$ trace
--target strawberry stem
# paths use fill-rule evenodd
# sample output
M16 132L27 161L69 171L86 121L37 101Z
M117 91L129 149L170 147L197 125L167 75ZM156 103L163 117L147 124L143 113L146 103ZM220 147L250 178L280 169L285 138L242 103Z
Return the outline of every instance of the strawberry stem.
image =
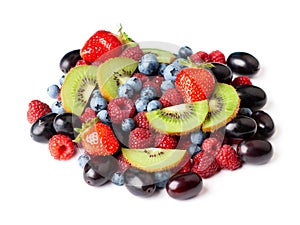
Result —
M99 118L97 117L91 120L89 120L85 123L83 123L82 128L75 128L74 130L78 133L79 133L77 137L73 140L73 142L78 143L80 142L82 138L82 134L90 127L92 126L99 121Z
M131 39L133 38L130 38L128 34L122 30L123 28L121 23L120 26L120 27L118 31L120 40L121 40L122 44L124 44L128 45L128 44L133 47L133 46L138 45Z

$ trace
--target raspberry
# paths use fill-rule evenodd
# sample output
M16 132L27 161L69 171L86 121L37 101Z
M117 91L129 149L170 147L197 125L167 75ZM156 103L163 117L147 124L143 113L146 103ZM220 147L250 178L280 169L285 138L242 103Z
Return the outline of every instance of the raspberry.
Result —
M144 54L140 47L137 44L136 46L128 47L121 53L120 57L125 57L133 59L137 61L139 61Z
M190 135L183 135L185 136L180 136L180 138L178 142L177 149L187 150L188 148L192 143L190 139Z
M146 112L145 111L141 111L143 112L140 112L134 117L134 121L136 125L136 127L148 129L150 128L150 126L146 116Z
M143 88L148 87L153 87L156 91L157 96L160 96L161 94L161 92L160 85L159 85L153 81L148 81L143 83Z
M219 139L213 138L208 138L203 141L201 146L202 150L209 154L213 157L215 157L221 147L221 143L217 140Z
M112 99L109 103L107 107L108 109L108 113L111 119L111 122L117 124L121 124L122 121L127 118L131 118L134 116L135 112L135 107L133 101L125 97L120 97L118 98Z
M195 155L193 159L194 161L191 171L196 173L203 178L208 178L216 174L221 169L215 158L215 157L204 151L201 151Z
M78 60L75 66L86 65L90 65L90 63L82 59L80 60Z
M84 123L88 121L89 120L96 118L96 112L92 109L88 107L87 107L84 112L80 117L81 122Z
M179 164L180 168L179 173L183 173L190 172L192 167L191 159L190 158L189 154L185 154L184 158L183 158L181 163Z
M163 134L157 134L155 137L154 145L156 148L171 149L175 149L177 147L178 141L176 136L169 135Z
M29 104L29 108L27 112L27 119L30 124L34 123L37 119L51 112L51 108L45 103L40 101L41 100L32 100Z
M151 81L155 83L159 86L161 85L164 80L165 80L163 76L159 75L158 75L154 77Z
M176 105L183 103L183 99L181 95L177 90L178 89L172 88L168 88L163 94L159 100L161 103L163 107L163 108L171 106Z
M199 63L206 62L209 60L209 57L207 53L202 51L199 51L195 53L190 56L191 61L195 63Z
M225 64L226 63L225 56L221 51L217 50L214 51L209 54L209 61L212 62L216 62Z
M121 154L117 156L118 163L118 167L119 171L124 172L131 166L129 162L127 161L123 155L124 154Z
M246 85L251 85L252 83L249 77L247 76L239 76L235 78L234 79L231 84L232 86L236 88L237 86Z
M141 79L142 83L144 83L150 81L149 77L144 74L140 73L136 73L132 76L134 77L138 77L137 78Z
M74 155L75 151L75 147L73 142L72 139L65 135L61 134L55 134L49 141L48 146L51 154L55 159L60 160L67 160L71 158Z
M223 168L230 170L234 170L240 167L241 165L241 160L240 160L238 155L232 146L226 144L222 146L218 153L216 157L216 160L220 167Z
M147 148L152 146L153 142L153 136L150 130L142 128L136 128L130 132L129 136L129 140L128 144L129 148L137 149L142 148Z

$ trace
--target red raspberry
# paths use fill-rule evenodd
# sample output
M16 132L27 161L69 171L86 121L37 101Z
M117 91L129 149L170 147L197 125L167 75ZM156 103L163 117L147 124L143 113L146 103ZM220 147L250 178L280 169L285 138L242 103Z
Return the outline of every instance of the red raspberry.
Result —
M215 157L214 157L208 153L202 150L203 151L201 151L195 155L193 159L194 161L191 171L195 172L196 173L203 178L208 178L216 174L221 169L216 160Z
M51 154L55 159L60 160L67 160L71 158L74 155L75 151L75 147L73 142L72 139L65 135L61 134L55 134L49 141L48 146Z
M125 97L120 97L118 98L112 99L109 103L107 107L108 109L108 113L111 119L111 122L117 124L121 124L122 121L126 118L131 118L134 116L135 112L135 107L133 101Z
M121 53L120 57L125 57L133 59L137 61L139 61L144 54L140 47L137 45L135 46L128 47Z
M41 100L32 100L29 104L29 108L27 112L27 119L30 124L34 123L37 119L51 112L51 108L45 103L40 101Z
M137 114L134 118L134 119L136 126L136 127L148 129L150 128L149 121L148 121L146 116L146 112L143 111L138 113Z
M209 60L209 57L207 53L202 51L199 51L195 53L190 56L191 61L195 63L199 63L206 62Z
M177 137L175 136L163 134L157 134L155 137L154 145L156 148L171 149L175 149L177 147L178 141Z
M83 59L79 60L78 60L75 66L85 65L89 65L91 64Z
M209 137L212 138L214 138L218 140L220 144L221 143L225 142L227 141L225 135L225 130L223 129L219 129L211 133Z
M151 81L155 83L159 86L161 85L164 80L165 80L163 76L159 75L158 75L154 77Z
M234 170L240 167L241 165L241 160L240 160L238 155L232 146L226 144L221 147L221 148L218 152L217 157L216 155L216 160L221 168L224 168L230 170Z
M181 94L178 92L176 88L170 88L166 90L160 98L159 100L161 103L163 108L175 105L179 105L179 104L183 103L183 99Z
M129 148L138 149L143 148L147 148L152 146L153 142L153 136L150 130L142 128L135 128L135 129L131 131L129 135L129 139L128 144Z
M189 155L188 153L186 154L185 155L182 161L179 165L181 167L179 171L179 173L183 173L190 172L192 167L192 163Z
M246 85L252 85L252 83L249 77L247 76L239 76L235 78L234 79L231 84L231 85L236 88L237 86Z
M92 120L92 119L96 118L96 112L92 109L88 107L87 107L84 112L80 117L81 122L84 123L88 121L88 120Z
M180 138L178 142L177 149L187 150L188 148L192 143L190 139L190 135L183 135L185 136L180 136Z
M216 62L225 64L226 63L225 56L221 51L217 50L214 51L209 54L209 61L212 62Z
M209 154L213 157L215 157L221 147L221 143L217 140L219 139L213 138L207 138L202 142L201 149L202 147L202 151L204 151Z
M124 172L131 166L130 164L123 155L124 154L121 154L117 156L118 164L118 168L120 172Z
M142 83L144 83L150 81L150 78L144 74L140 73L136 73L132 76L134 77L138 77L137 78L141 79Z
M152 87L156 90L157 96L161 96L161 92L160 85L159 85L153 81L148 81L143 83L143 88L148 87Z

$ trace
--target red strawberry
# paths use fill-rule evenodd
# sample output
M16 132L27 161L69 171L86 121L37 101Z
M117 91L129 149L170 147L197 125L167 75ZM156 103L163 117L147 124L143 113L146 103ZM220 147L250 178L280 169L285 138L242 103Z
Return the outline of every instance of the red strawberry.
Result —
M212 73L207 70L203 68L185 68L180 71L179 72L177 76L175 81L176 87L181 94L183 98L185 103L187 103L199 101L203 100L208 99L213 90L215 85L215 81L214 76Z
M134 45L136 46L132 46L128 47L124 50L123 51L120 56L123 57L125 57L133 59L137 61L139 61L144 54L144 53L138 45Z
M122 121L126 118L132 118L135 113L135 107L133 101L125 97L120 97L118 98L112 99L109 103L107 107L108 109L108 113L110 117L112 122L116 124L121 124Z
M171 149L175 149L177 147L178 141L177 137L175 136L163 134L157 134L155 137L154 145L156 148Z
M221 169L215 158L208 153L204 151L201 151L195 155L193 159L194 161L191 171L192 171L196 173L203 178L208 178L216 174Z
M179 104L183 103L183 100L181 95L177 90L176 88L169 88L163 93L159 100L161 103L163 107L163 108L175 105L179 105Z
M216 62L225 64L226 63L225 56L221 51L217 50L214 51L209 54L209 61L212 62Z
M85 65L90 65L90 63L82 59L78 61L77 60L76 66Z
M206 62L209 60L209 57L207 53L202 51L199 51L195 53L190 56L191 61L195 63L199 63Z
M232 146L226 144L222 146L222 147L218 152L217 157L216 155L216 160L221 168L224 168L230 170L234 170L240 167L241 165L241 160L240 160L238 155Z
M53 136L52 137L48 143L48 147L52 156L56 159L59 160L67 160L71 158L74 155L75 151L75 147L73 142L71 138L65 135L61 134L57 134Z
M100 122L97 122L84 130L83 130L81 134L80 132L81 142L86 152L91 155L111 155L115 153L119 148L119 142L117 138L115 136L111 128L107 125Z
M153 142L153 136L150 130L142 128L135 128L135 129L131 131L129 135L129 139L128 144L129 148L138 149L143 148L147 148L152 146Z
M102 55L103 57L104 58L100 60L103 61L109 58L118 56L121 54L122 48L121 49L122 43L118 37L112 33L108 31L103 30L99 30L90 37L86 42L82 48L80 52L81 57L86 61L92 63L99 59ZM105 55L104 54L108 52L110 52L109 54ZM111 50L116 49L113 51Z
M247 76L239 76L235 78L234 79L231 84L233 86L236 88L237 86L246 85L252 85L252 83L249 77Z
M146 113L147 112L143 111L138 113L137 114L134 118L134 121L136 125L136 127L142 128L149 129L150 127L149 121L147 120Z
M51 112L51 108L45 103L40 101L41 100L33 100L29 103L29 107L27 113L27 119L30 124L34 123L37 119Z

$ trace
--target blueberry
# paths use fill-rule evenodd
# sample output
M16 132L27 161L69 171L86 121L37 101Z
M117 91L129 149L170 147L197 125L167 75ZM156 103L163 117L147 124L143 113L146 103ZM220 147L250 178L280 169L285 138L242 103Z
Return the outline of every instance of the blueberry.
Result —
M121 97L125 97L131 99L133 96L135 91L134 91L133 87L126 83L124 84L122 84L118 89L118 96Z
M191 48L187 46L183 46L185 47L181 47L178 52L178 56L182 58L186 58L185 59L193 54L193 52Z
M130 77L132 78L128 79L126 83L132 87L136 93L140 91L142 88L142 83L141 79L140 79L136 77Z
M183 62L189 63L188 62L186 59L182 58L178 58L176 59L172 62L172 64L181 68L181 69L186 67L188 67L184 65Z
M55 85L52 85L47 88L47 92L50 97L54 99L56 99L60 91L60 87L59 89L58 85L54 84Z
M147 110L147 106L149 102L149 100L141 97L142 98L138 98L135 102L135 106L138 113L139 112L146 111Z
M94 96L92 97L90 102L90 106L94 111L99 112L101 110L106 109L107 105L107 103L106 99L105 99L102 97L95 95L97 96Z
M122 172L118 171L116 172L112 175L111 182L116 185L120 186L124 185L124 174Z
M193 156L201 151L201 149L199 145L194 144L190 144L187 150L190 155Z
M169 64L165 69L163 75L166 81L167 80L175 81L176 77L178 73L181 69L182 68L175 64Z
M146 75L152 75L158 70L159 64L159 63L156 56L155 55L151 53L147 53L141 58L138 64L138 70L142 73Z
M140 97L150 100L152 100L157 97L158 97L157 92L155 88L151 86L149 86L142 88L142 89L140 93Z
M205 132L204 134L201 130L197 131L196 131L192 133L191 132L190 139L193 144L200 145L203 141L206 136Z
M167 66L167 64L163 63L162 62L159 66L158 70L158 74L163 75L163 73L165 69Z
M79 156L78 159L79 166L82 168L84 168L84 167L86 164L91 158L90 156L86 154L83 154Z
M166 81L163 81L160 87L162 93L164 93L167 89L171 88L175 88L175 85L173 81L169 80L164 80Z
M121 126L121 127L124 132L129 132L135 128L135 123L133 118L127 118L123 120Z
M149 112L154 110L161 109L162 107L162 105L160 101L156 100L153 100L149 102L147 106L147 111Z
M93 96L97 96L102 97L101 93L99 89L95 89L92 93Z
M51 105L51 109L53 113L60 114L64 113L65 111L63 107L62 102L57 100L58 101L56 101Z
M109 124L111 123L109 115L107 110L100 110L97 114L97 116L100 120L102 123Z
M62 75L59 81L59 84L62 85L64 83L65 75Z
M167 171L163 171L155 172L154 175L154 180L156 184L156 187L159 188L165 188L166 186L166 184L171 176L171 175L170 171L166 170Z

